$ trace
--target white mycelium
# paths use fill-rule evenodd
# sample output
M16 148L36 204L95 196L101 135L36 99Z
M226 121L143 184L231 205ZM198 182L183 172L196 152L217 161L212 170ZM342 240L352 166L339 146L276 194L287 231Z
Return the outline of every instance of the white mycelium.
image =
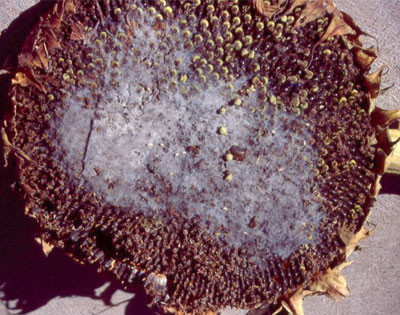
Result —
M296 117L260 100L257 91L241 93L255 75L243 74L229 85L223 79L215 79L205 71L196 70L195 62L199 57L195 48L185 48L181 35L173 34L173 23L160 31L153 28L155 21L151 18L132 17L135 23L135 36L131 37L128 47L118 48L121 42L116 35L107 35L111 51L96 46L95 39L101 37L100 30L95 30L90 44L96 55L104 61L105 70L101 77L102 84L97 88L98 100L92 96L93 92L89 87L75 88L70 97L58 110L49 131L63 150L55 153L62 159L64 167L75 176L77 183L98 192L109 203L119 205L132 212L140 212L153 217L167 217L166 210L172 208L190 218L198 216L216 237L227 232L228 243L239 247L248 246L261 255L271 253L286 257L303 244L313 242L319 238L317 227L323 215L319 203L313 200L311 181L314 175L309 165L315 163L316 156L307 142L310 136L306 124ZM233 154L226 156L233 145L246 152L242 161Z

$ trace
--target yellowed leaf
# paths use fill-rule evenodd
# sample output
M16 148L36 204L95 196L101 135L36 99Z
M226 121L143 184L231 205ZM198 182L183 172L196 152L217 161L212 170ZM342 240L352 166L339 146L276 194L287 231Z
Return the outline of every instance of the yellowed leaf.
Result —
M48 256L53 249L54 247L55 246L42 240L42 239L38 237L34 239L38 244L42 246L42 250L46 257Z
M7 166L8 158L9 153L12 151L16 152L20 157L28 161L33 163L32 159L24 152L18 147L17 147L10 143L8 136L4 128L1 128L1 137L3 144L3 152L4 156L5 166Z
M299 289L288 299L290 300L284 301L283 300L282 305L286 310L289 314L296 315L304 315L303 304L303 297L304 297L303 293L303 289Z
M27 72L17 72L12 80L12 84L15 84L23 86L21 87L33 86L45 93L46 92L44 87L37 81L31 73Z

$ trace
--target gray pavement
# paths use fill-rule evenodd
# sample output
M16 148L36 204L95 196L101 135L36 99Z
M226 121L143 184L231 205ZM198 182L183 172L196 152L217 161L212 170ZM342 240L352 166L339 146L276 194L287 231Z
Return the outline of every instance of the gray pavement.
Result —
M26 254L23 259L14 256L12 251L0 252L0 275L2 269L17 279L19 273L24 273L24 279L15 285L7 309L4 303L0 303L0 314L16 313L17 309L23 309L25 313L39 315L100 314L107 315L130 314L152 314L139 306L143 303L137 295L134 303L125 301L134 297L133 293L124 292L116 283L95 274L93 270L78 266L71 266L59 252L51 253L48 259L33 257ZM362 251L354 253L350 258L356 261L344 271L351 291L351 296L338 303L331 301L327 297L316 296L305 299L305 313L309 315L337 315L341 314L358 315L400 315L400 178L386 177L383 183L383 190L374 206L370 221L377 225L377 231L373 236L362 242ZM386 64L390 66L390 72L384 77L383 85L395 84L394 88L379 98L378 105L385 108L395 108L400 106L400 89L399 85L400 71L400 0L365 0L361 1L337 0L337 4L343 10L351 14L363 29L377 37L379 41L380 56L373 68ZM0 30L5 29L22 12L39 1L32 0L0 0ZM31 244L28 251L40 256L39 246ZM0 299L9 298L2 293L2 280L0 277ZM225 315L238 315L239 311L224 311ZM1 239L0 243L18 242L13 239ZM23 292L24 303L18 303L19 293ZM111 307L106 305L105 301L119 305ZM12 207L0 211L14 211ZM31 265L36 265L35 270L29 270ZM59 276L65 272L61 282ZM10 230L20 228L11 226ZM46 266L41 269L37 267L41 265ZM11 222L19 222L20 218ZM54 279L49 282L48 277Z

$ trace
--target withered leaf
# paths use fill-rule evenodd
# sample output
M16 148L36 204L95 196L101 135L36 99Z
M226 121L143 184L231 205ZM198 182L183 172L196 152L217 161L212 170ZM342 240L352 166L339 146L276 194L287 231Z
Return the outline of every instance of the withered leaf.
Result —
M386 127L396 120L400 119L400 110L386 110L376 107L373 113L372 114L373 123L382 127Z
M345 22L354 30L355 30L356 34L357 37L361 35L365 35L369 36L373 37L372 36L365 32L357 25L352 17L345 12L341 11L342 16Z
M277 13L279 9L279 7L275 6L269 6L265 4L263 0L253 0L253 5L255 6L259 13L267 17L270 17Z
M312 21L324 16L326 12L325 4L324 0L306 1L302 1L302 0L299 2L305 2L305 6L294 26L295 28L303 26Z
M336 36L340 35L355 34L355 32L343 19L340 15L335 15L332 19L325 33L319 41L320 42L322 42L326 40L330 37Z
M333 269L328 269L325 274L321 276L318 280L311 284L308 290L304 291L304 295L311 295L320 293L324 293L334 300L337 301L341 299L350 295L350 292L347 286L347 282L341 272L344 268L350 265L354 261L348 261L350 262L345 262L338 266Z
M383 72L383 71L388 67L384 65L376 71L372 73L368 74L364 76L364 84L368 91L372 99L376 99L379 95L380 91L381 80Z
M374 47L369 48L365 48L357 46L353 47L353 51L355 58L356 62L360 65L362 69L367 70L368 70L373 62L374 62L378 55L377 53L377 49Z
M55 29L59 29L61 27L61 23L63 19L64 10L65 4L65 0L63 2L59 2L54 6L52 14L50 14L50 18L49 21L48 26Z
M53 249L54 247L55 246L51 244L44 241L41 238L37 237L39 238L35 238L35 240L38 244L42 246L42 250L46 257L48 256Z
M11 144L9 140L6 132L4 128L2 128L1 131L1 138L3 143L3 147L4 155L5 166L7 166L8 162L8 160L7 158L10 152L12 151L16 152L19 156L26 160L30 162L33 162L31 158L23 151L18 147Z
M375 154L374 169L377 174L383 174L385 170L385 162L387 158L387 155L383 149L379 148L378 148Z
M299 289L288 299L290 300L284 301L283 300L282 305L290 314L295 315L304 315L303 304L303 299L304 295L303 293L303 289Z
M17 72L12 80L12 84L17 84L23 86L21 87L33 86L38 89L44 93L46 93L46 91L44 87L37 81L33 75L27 71L25 72Z
M53 30L49 28L43 31L43 37L44 35L46 45L49 51L51 51L54 49L61 49L61 45L58 40Z
M292 13L295 8L301 6L302 6L310 1L308 0L295 0L286 12L288 14Z
M346 257L349 257L351 253L353 253L355 249L359 242L374 233L374 230L370 231L366 228L363 225L360 230L356 233L355 234L349 229L345 227L341 230L340 235L341 240L343 241L346 246Z
M49 66L48 59L48 53L47 48L45 43L41 43L43 44L39 45L37 50L36 53L40 62L41 66L41 68L47 71Z
M71 40L84 40L84 42L86 38L85 36L84 25L80 22L76 22L72 24L71 29L71 34L70 36Z

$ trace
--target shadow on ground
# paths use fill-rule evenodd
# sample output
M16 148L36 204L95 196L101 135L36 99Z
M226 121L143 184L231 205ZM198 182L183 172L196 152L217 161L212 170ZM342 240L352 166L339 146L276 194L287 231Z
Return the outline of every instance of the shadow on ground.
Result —
M15 167L11 164L7 169L3 168L4 162L1 157L0 176L0 300L10 312L24 314L34 311L46 304L56 297L80 296L103 300L105 310L112 307L111 299L116 290L123 290L122 286L107 275L99 275L93 266L84 266L77 263L68 257L60 250L54 250L46 259L39 245L34 241L36 222L24 215L24 205L18 187L15 183ZM54 5L55 1L44 0L21 14L0 36L0 68L5 68L11 70L15 67L19 48L31 28L38 20L40 16ZM150 315L156 313L145 306L149 302L143 291L136 290L133 298L129 300L124 314L130 314ZM4 96L8 88L7 83L10 79L3 75L0 79L0 114L2 114L5 104ZM111 284L99 295L95 294L95 290L109 282ZM0 150L0 157L4 156Z
M400 195L400 175L386 174L382 177L381 186L382 184L382 190L381 188L380 194L395 194Z

